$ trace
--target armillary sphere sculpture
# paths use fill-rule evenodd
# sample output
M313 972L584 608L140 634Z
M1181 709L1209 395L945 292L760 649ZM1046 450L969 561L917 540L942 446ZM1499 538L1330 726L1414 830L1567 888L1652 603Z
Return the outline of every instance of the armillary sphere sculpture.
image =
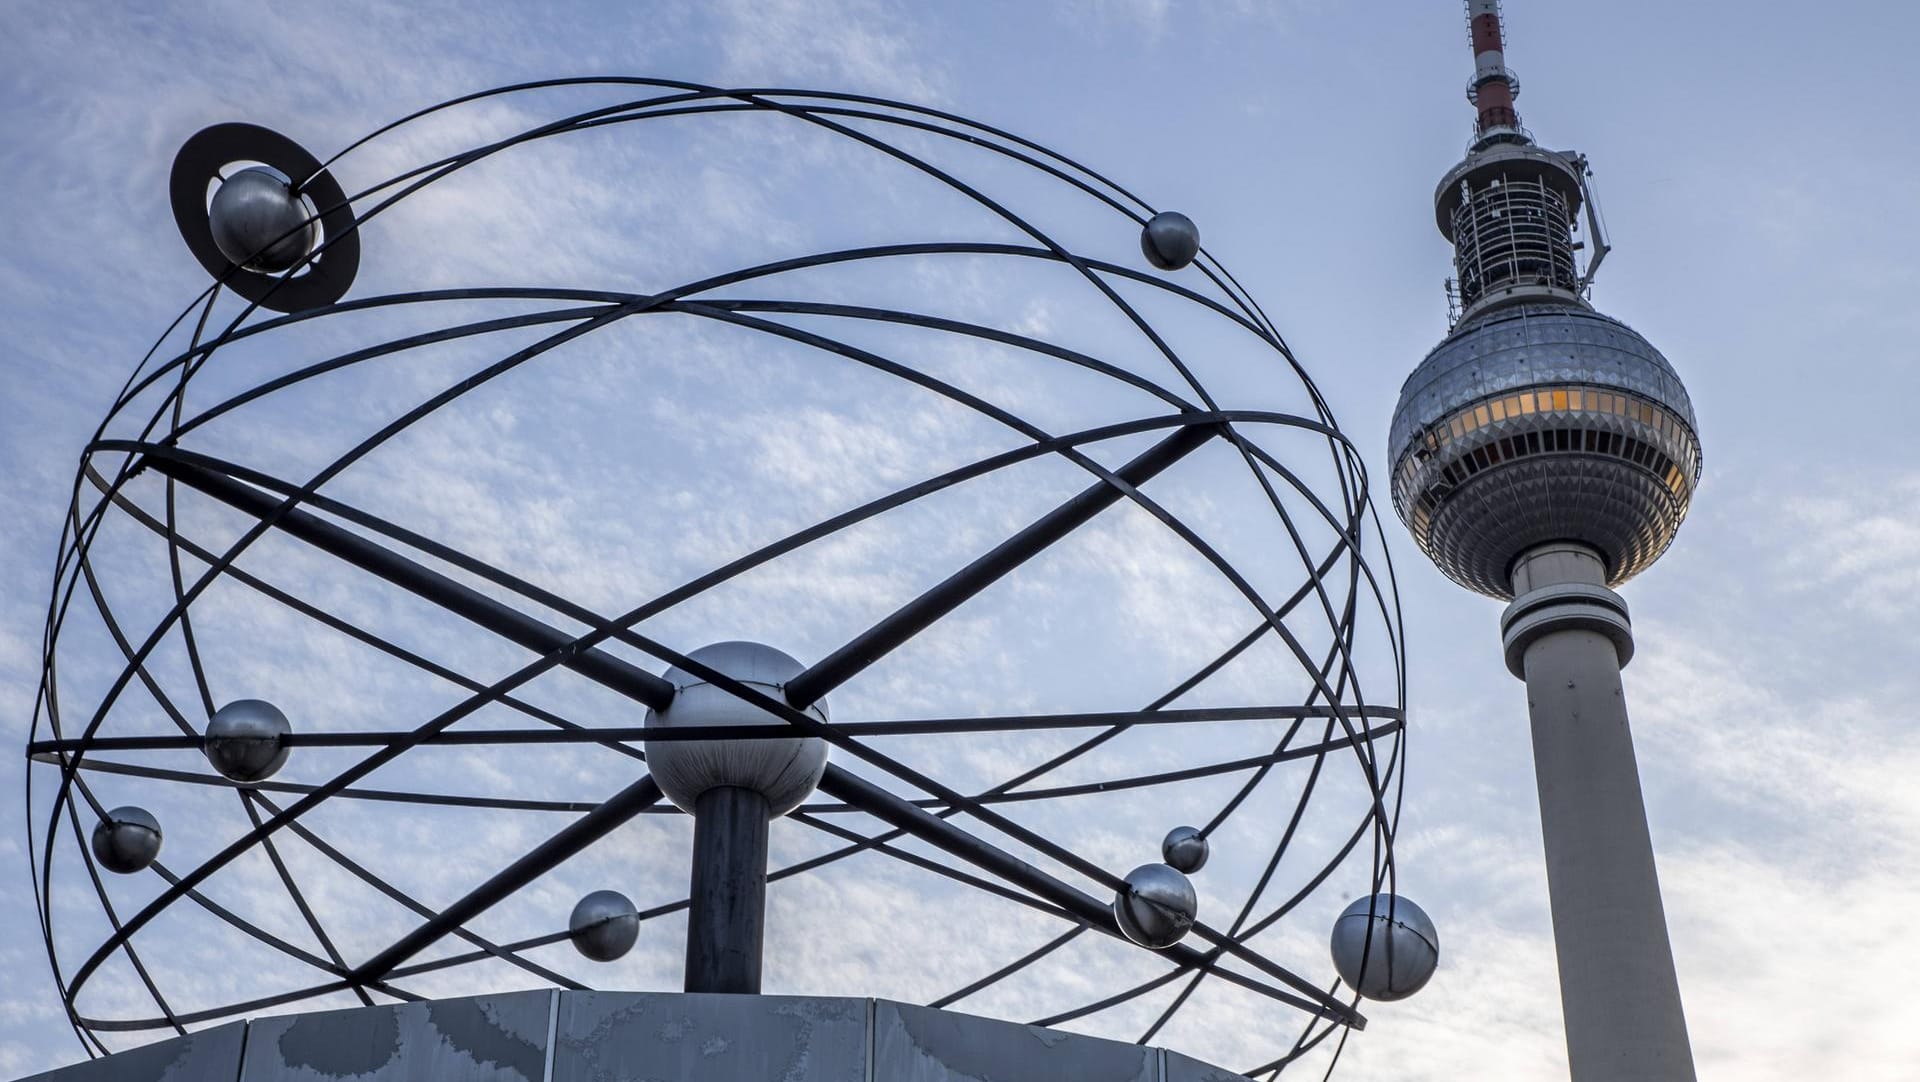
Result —
M1365 996L1391 1000L1419 988L1438 959L1432 922L1394 891L1393 845L1405 734L1398 606L1362 461L1264 313L1199 244L1198 229L1042 145L951 114L871 97L608 77L511 86L423 109L321 161L271 130L225 123L190 138L174 163L171 205L190 250L215 279L139 364L82 455L50 604L28 792L39 915L68 1016L90 1050L258 1013L532 986L761 991L885 994L1185 1049L1271 1075L1305 1055L1338 1056Z

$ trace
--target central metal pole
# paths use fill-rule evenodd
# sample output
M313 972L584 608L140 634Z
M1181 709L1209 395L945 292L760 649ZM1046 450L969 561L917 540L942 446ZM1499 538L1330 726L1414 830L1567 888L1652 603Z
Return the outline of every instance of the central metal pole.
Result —
M1624 601L1605 586L1605 566L1594 551L1572 543L1542 546L1522 556L1513 573L1516 599L1502 618L1508 667L1526 682L1570 1070L1574 1082L1693 1082L1695 1074L1666 924L1619 673L1634 649Z
M764 937L770 809L767 799L757 791L731 786L710 788L695 800L695 822L684 987L685 992L757 994L761 991L762 952Z

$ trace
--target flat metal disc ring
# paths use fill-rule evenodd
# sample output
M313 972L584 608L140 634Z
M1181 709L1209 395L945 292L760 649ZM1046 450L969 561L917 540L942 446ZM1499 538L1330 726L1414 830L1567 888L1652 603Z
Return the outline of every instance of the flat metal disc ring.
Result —
M333 304L345 296L357 272L360 251L355 218L340 185L312 154L287 137L266 127L244 123L226 123L209 126L190 137L177 153L170 175L170 201L175 220L190 251L208 272L247 299L277 312L292 313ZM326 241L302 276L269 275L239 266L226 257L214 242L206 204L208 186L228 164L245 161L262 163L290 178L321 213L319 219Z

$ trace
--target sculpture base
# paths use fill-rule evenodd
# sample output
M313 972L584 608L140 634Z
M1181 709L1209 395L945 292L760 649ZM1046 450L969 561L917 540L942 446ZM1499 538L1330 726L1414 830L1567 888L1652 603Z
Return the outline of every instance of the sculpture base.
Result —
M604 1082L633 1079L668 1079L680 1082L1058 1082L1245 1082L1244 1077L1173 1052L885 1000L845 998L542 990L262 1018L206 1030L33 1077L32 1082L198 1082L205 1079L237 1079L241 1082L316 1082L327 1079L379 1082Z

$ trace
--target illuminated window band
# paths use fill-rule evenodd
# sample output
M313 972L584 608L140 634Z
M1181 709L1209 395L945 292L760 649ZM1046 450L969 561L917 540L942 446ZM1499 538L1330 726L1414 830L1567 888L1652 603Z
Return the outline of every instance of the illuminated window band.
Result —
M1697 438L1684 420L1651 400L1614 388L1567 386L1531 389L1473 403L1439 420L1418 435L1398 466L1394 496L1403 509L1424 472L1426 484L1418 488L1412 514L1415 533L1424 540L1433 513L1452 491L1484 470L1510 460L1546 453L1579 453L1623 460L1658 477L1681 506L1685 506L1701 466ZM1595 427L1593 418L1609 414L1646 427L1668 447L1624 433ZM1676 462L1667 449L1678 450L1685 465Z

